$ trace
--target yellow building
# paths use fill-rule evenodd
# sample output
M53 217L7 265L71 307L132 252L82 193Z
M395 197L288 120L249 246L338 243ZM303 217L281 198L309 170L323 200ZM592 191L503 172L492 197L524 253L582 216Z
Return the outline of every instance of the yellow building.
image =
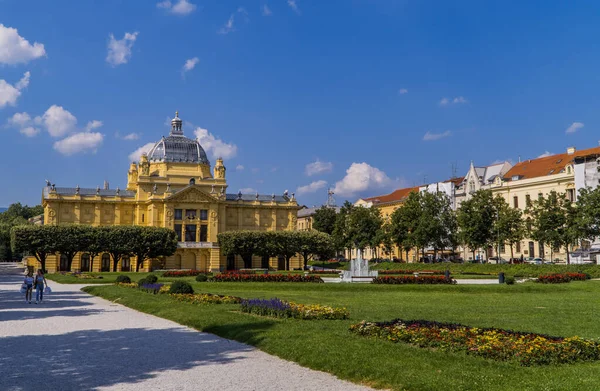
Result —
M220 271L244 268L241 257L225 257L220 252L217 240L218 232L237 230L262 230L267 231L296 229L298 205L293 194L289 196L286 191L283 195L227 194L226 169L220 157L212 170L207 155L198 141L184 136L181 119L177 116L171 121L171 131L169 136L158 141L148 154L142 155L139 163L132 163L127 174L127 185L125 189L110 189L106 183L104 188L88 189L77 187L57 187L48 183L43 190L44 224L86 224L95 226L116 225L132 225L166 227L175 230L179 238L178 249L174 255L163 259L145 263L146 268L191 269ZM282 258L263 259L256 257L252 263L253 267L268 267L281 269L285 266ZM58 254L47 259L47 268L50 272L65 270L67 264L65 258ZM88 271L90 267L89 255L79 253L73 261L72 270ZM93 271L108 271L111 264L107 253L94 258ZM126 258L118 264L118 271L135 270L135 260ZM290 260L290 268L300 268L300 260L296 257ZM29 259L30 265L36 266L35 259Z

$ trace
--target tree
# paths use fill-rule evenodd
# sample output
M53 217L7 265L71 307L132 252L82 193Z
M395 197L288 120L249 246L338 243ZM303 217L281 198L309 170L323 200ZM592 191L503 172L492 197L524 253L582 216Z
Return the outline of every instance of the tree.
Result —
M351 239L349 235L348 222L348 217L352 211L355 207L348 201L345 201L336 217L335 223L332 235L336 251L347 249L350 255L353 244Z
M285 262L285 270L290 270L290 258L296 255L300 250L300 242L299 237L296 231L274 231L272 235L274 252L278 255L284 256Z
M579 236L579 239L585 239L591 241L600 236L600 187L594 188L596 189L586 188L580 189L576 204L577 204L576 225L578 229L575 236Z
M379 243L375 243L378 232L381 228L382 224L382 220L379 208L354 207L347 216L346 223L347 234L349 243L354 247L362 251L367 247L376 248Z
M104 227L98 227L97 229L105 231L99 235L104 235L107 245L106 252L109 253L113 263L113 272L117 272L117 266L124 256L128 255L129 256L133 255L133 245L136 240L136 236L138 232L134 226L108 226Z
M130 252L136 256L136 271L137 273L146 260L163 256L169 256L175 253L177 246L177 236L175 231L166 228L154 227L143 227L138 226L132 227L135 231L135 239L131 245Z
M73 260L75 256L84 246L85 235L84 232L89 228L85 226L75 225L60 225L56 226L46 226L46 227L51 238L51 245L53 252L59 252L61 257L65 256L67 263L67 271L71 270Z
M513 246L524 238L525 234L525 227L521 210L515 208L511 208L502 196L498 195L494 200L497 213L497 218L494 225L494 230L497 234L497 248L504 243L509 243L511 254L511 259L514 258ZM497 254L499 260L501 254Z
M541 197L532 204L527 211L531 218L531 223L530 234L533 239L543 244L547 244L551 246L551 257L555 248L565 247L567 254L567 262L569 258L569 247L576 243L585 230L578 228L580 219L577 218L577 212L573 207L571 201L567 199L565 194L552 190L547 197ZM586 202L584 195L584 203Z
M457 219L459 230L459 237L461 242L472 250L474 260L475 258L475 251L480 248L485 247L492 243L494 222L496 218L496 209L493 202L492 192L489 190L479 190L473 194L472 198L463 202L457 212ZM487 250L486 252L486 260L487 258Z
M33 207L23 206L19 203L15 203L10 205L8 209L0 214L0 260L4 259L9 260L22 257L22 254L18 252L13 252L11 244L11 229L16 226L30 224L27 219L38 215L43 214L43 209L40 205Z
M317 256L322 259L327 258L333 254L333 243L330 235L323 232L315 231L295 231L295 233L298 237L299 241L299 251L303 256L305 266L308 262L310 256Z
M108 230L95 227L88 227L90 228L83 231L82 236L82 241L81 252L88 253L90 260L90 271L94 270L93 269L93 264L96 257L103 252L107 251L109 247L108 236Z
M312 217L313 221L312 225L313 229L327 234L332 235L334 230L336 221L337 215L335 208L328 207L323 205L321 208L317 209Z
M417 247L417 242L415 234L416 227L421 217L421 212L422 212L420 199L421 195L417 192L411 192L402 206L394 211L391 216L390 229L390 233L392 240L398 248L404 250L406 254L406 261L408 261L408 254L411 248Z
M40 264L40 268L45 271L46 269L46 262L47 256L53 252L53 239L50 233L50 226L41 226L27 225L25 226L16 226L11 229L11 237L12 251L19 253L28 253L33 255Z
M260 232L252 231L229 231L218 234L218 239L221 249L225 255L238 255L243 259L245 268L252 268L252 258L255 253L257 253L257 244L256 240Z

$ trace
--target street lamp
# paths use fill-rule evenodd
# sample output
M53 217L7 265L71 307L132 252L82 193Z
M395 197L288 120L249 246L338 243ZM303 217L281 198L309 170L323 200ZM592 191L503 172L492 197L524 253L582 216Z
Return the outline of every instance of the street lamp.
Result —
M500 238L499 215L499 211L497 211L497 231L498 239L497 258L497 264L501 263L500 262Z

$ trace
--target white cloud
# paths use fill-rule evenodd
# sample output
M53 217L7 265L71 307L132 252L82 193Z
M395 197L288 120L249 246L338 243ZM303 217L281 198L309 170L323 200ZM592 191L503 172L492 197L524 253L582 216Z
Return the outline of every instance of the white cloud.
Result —
M253 188L248 187L246 188L241 188L239 191L243 194L253 194L257 193L257 190Z
M0 23L0 64L14 65L21 63L27 63L32 60L45 56L46 54L43 44L36 42L32 45L26 39L19 35L17 29L5 26Z
M333 168L333 164L330 162L325 162L319 161L318 159L314 162L310 163L305 166L305 172L307 176L310 176L323 173L330 172L331 172Z
M442 106L447 106L451 104L463 104L468 102L468 100L461 96L451 99L444 97L440 100L439 105Z
M21 134L23 134L28 137L33 137L37 135L40 131L40 129L35 127L34 124L39 124L38 117L33 121L28 113L24 112L22 113L16 113L7 121L8 125L17 128Z
M24 75L14 86L2 79L0 79L0 109L8 105L14 106L17 100L21 94L21 90L27 87L29 83L30 76L30 72L25 72ZM0 53L2 49L0 45Z
M41 129L30 126L29 126L19 129L20 133L28 137L33 137L37 135L40 131L40 130Z
M236 171L243 171L245 167L242 165L240 164L235 167Z
M296 0L287 0L287 3L292 10L298 14L300 14L300 11L296 2Z
M296 192L299 196L300 195L311 193L314 193L319 190L323 188L327 185L327 182L323 180L318 180L320 181L315 181L307 185L298 187Z
M152 142L144 145L140 147L128 155L129 161L133 162L137 162L141 159L140 158L143 153L149 153L149 152L155 144L156 143Z
M234 24L234 14L231 14L230 18L228 20L225 24L218 32L220 34L227 34L231 32L235 31Z
M545 151L545 152L537 157L538 158L542 158L547 157L552 155L554 154L548 151Z
M53 146L55 150L56 150L62 154L67 156L83 152L88 152L95 153L100 145L102 144L104 136L100 133L92 132L79 132L71 135L62 140L55 142Z
M408 92L409 91L405 88L403 88L399 90L398 93L400 95L407 94Z
M272 14L272 12L269 7L265 4L262 8L262 15L265 16L271 16Z
M205 129L197 127L194 133L203 148L214 157L220 157L224 159L228 159L236 156L237 152L237 146L234 144L228 144L217 138Z
M343 179L337 182L333 190L337 194L344 196L351 196L357 193L368 190L389 187L395 183L382 171L364 162L362 163L352 163L350 167L346 170L346 174Z
M449 130L442 133L434 133L427 131L423 137L423 141L433 141L450 136L451 132Z
M69 111L65 110L62 106L52 105L43 115L41 119L51 137L61 137L71 132L75 128L77 121L76 117L72 115Z
M124 141L125 140L126 140L130 141L139 139L140 135L137 133L131 133L122 137Z
M118 65L127 63L131 57L131 50L137 38L138 32L130 33L126 32L122 40L116 40L111 32L110 36L109 34L108 53L106 59L107 62L114 67Z
M198 57L195 57L187 60L186 61L182 69L182 74L184 74L187 72L192 70L197 65L199 61Z
M96 129L102 126L103 124L103 122L102 121L94 120L89 122L88 123L84 129L87 132L92 131L90 130Z
M168 0L167 0L157 3L157 8L167 9L170 13L183 16L192 13L197 7L195 4L191 3L187 0L179 0L174 3Z
M584 127L584 124L580 122L574 122L567 128L565 133L568 134L574 133L580 129Z

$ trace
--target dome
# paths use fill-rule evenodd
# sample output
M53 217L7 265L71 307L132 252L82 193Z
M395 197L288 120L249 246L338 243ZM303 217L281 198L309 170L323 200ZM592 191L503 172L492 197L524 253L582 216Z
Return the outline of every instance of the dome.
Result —
M206 153L197 140L188 138L183 135L182 125L182 121L178 116L176 112L176 117L171 121L172 127L169 137L163 138L155 144L148 154L148 161L177 162L189 162L210 165Z

